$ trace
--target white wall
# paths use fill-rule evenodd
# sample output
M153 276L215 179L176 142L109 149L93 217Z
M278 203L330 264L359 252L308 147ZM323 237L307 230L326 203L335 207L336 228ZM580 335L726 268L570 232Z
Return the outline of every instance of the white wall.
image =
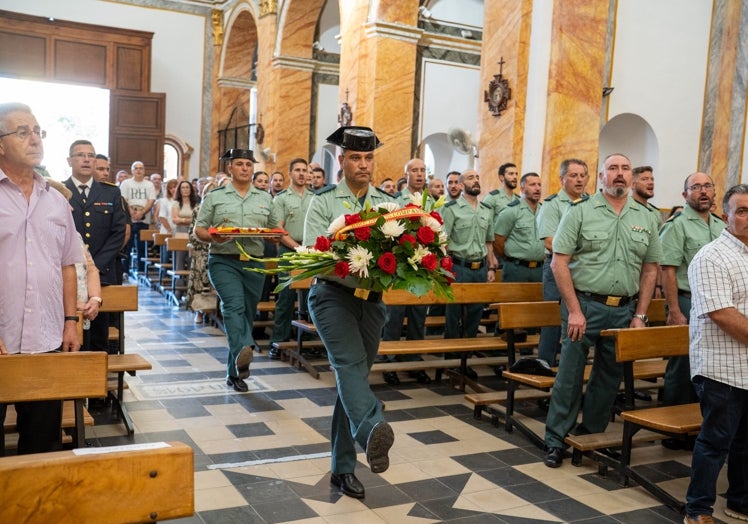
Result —
M616 89L610 96L609 119L624 113L634 113L647 121L653 130L659 145L659 159L641 159L641 163L657 164L655 195L652 202L659 207L669 207L681 201L682 184L685 177L697 169L700 134L701 129L712 6L711 1L653 0L627 0L618 4L611 85Z
M195 152L190 161L190 174L193 178L199 175L199 164L203 79L205 19L201 16L113 3L99 0L23 0L0 0L0 9L38 16L52 17L63 20L153 32L152 48L151 91L166 93L166 133L177 136L194 148Z

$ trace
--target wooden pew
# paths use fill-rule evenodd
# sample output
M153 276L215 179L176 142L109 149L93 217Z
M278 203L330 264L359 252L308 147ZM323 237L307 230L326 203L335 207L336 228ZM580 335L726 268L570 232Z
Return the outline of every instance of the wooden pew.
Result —
M158 263L161 260L157 257L152 257L148 256L149 251L151 244L153 241L153 236L156 231L155 229L151 228L140 230L139 235L139 240L144 243L146 256L141 257L144 269L143 273L138 275L138 280L146 286L150 288L153 284L151 277L157 275L157 271L152 271L153 275L149 275L149 269L153 269L154 264Z
M96 448L7 457L0 458L0 491L3 495L3 502L0 506L0 523L84 523L111 524L152 522L192 516L194 512L194 488L193 449L181 442L162 442L127 446Z
M189 275L189 270L174 267L172 263L172 267L166 271L167 276L171 277L171 282L170 289L165 294L168 300L178 306L180 305L180 300L177 295L177 291L186 292L187 286L187 279ZM185 236L181 237L166 237L166 248L167 252L171 253L171 258L174 263L177 259L177 253L188 253L188 238Z
M83 401L87 398L107 396L107 384L106 380L107 356L102 352L77 352L71 353L19 354L3 356L0 368L0 403L11 403L27 401L66 400L75 400L75 430L73 436L73 446L78 447L83 446L85 434Z
M138 311L138 290L137 286L131 286L111 285L109 286L102 286L101 292L101 296L103 303L100 309L100 313L116 313L119 317L119 328L112 326L109 327L109 340L117 340L119 344L118 352L125 353L125 320L124 315L126 311Z
M159 249L159 261L153 264L153 267L158 270L157 283L155 287L160 293L164 293L164 284L163 280L167 270L172 268L171 262L160 262L160 260L165 259L162 254L166 253L166 240L171 235L153 232L153 245Z

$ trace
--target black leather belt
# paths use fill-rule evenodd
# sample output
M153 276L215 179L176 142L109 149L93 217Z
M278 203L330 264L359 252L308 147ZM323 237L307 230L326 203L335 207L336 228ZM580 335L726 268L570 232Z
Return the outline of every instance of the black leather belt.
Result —
M355 297L368 302L379 302L382 298L382 292L376 292L360 288L355 288L349 287L335 281L320 279L316 279L315 285L322 285L334 287L344 291L349 294Z
M214 253L209 254L212 256L218 256L228 258L234 260L245 261L249 261L249 260L246 256L239 254L230 254ZM264 258L262 257L254 257L253 255L253 258Z
M678 289L678 292L677 292L679 296L682 296L690 299L692 295L693 294L689 291Z
M535 268L543 266L544 261L537 261L531 260L533 261L524 260L511 257L505 257L505 260L525 267L531 268Z
M453 255L450 255L454 264L461 266L466 267L473 270L477 270L482 268L485 264L485 259L473 260L468 260L457 257Z
M601 295L593 293L580 291L575 289L576 294L590 299L597 302L613 307L622 307L630 303L638 298L638 294L631 296L619 296Z

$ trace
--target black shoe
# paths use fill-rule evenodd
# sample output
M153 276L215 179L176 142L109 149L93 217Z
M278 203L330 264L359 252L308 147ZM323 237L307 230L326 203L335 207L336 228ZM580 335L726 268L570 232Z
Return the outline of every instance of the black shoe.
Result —
M229 376L226 381L227 385L232 386L235 391L242 393L248 391L248 385L241 378Z
M550 398L543 398L537 400L537 404L538 408L545 412L548 412L549 408L550 400Z
M344 494L350 497L358 499L363 499L365 496L365 492L364 487L353 473L339 474L332 473L330 479L331 484L339 487Z
M431 379L425 371L420 370L418 371L411 371L408 373L410 377L415 379L418 383L423 384L427 384L431 383Z
M673 438L666 438L661 441L661 445L666 448L672 450L681 450L685 449L685 441L681 439Z
M280 360L281 358L281 350L274 346L272 347L271 347L268 353L268 358L272 360Z
M388 384L395 386L399 385L400 383L399 377L398 377L396 372L383 372L383 377L385 382Z
M621 459L621 453L615 449L611 448L607 447L609 448L603 448L596 450L600 453L616 461L620 461Z
M253 347L249 345L245 345L241 350L236 359L235 364L237 370L237 374L240 379L243 379L249 377L249 366L253 359Z
M389 461L388 452L394 442L394 433L390 425L386 422L380 422L374 426L369 435L367 440L366 451L366 455L370 468L373 473L383 473L389 468Z
M563 461L563 455L564 453L562 448L554 447L548 449L548 451L544 458L544 464L548 467L553 468L557 468L561 466Z

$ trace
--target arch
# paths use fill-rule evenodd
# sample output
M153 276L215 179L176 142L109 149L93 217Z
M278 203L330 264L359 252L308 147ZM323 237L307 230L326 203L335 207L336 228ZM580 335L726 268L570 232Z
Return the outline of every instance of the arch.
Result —
M441 132L437 132L428 136L419 144L417 156L425 160L433 158L433 165L427 165L427 170L431 172L435 178L440 178L443 182L447 173L451 171L457 171L462 172L471 168L476 168L477 158L472 158L468 155L456 151L449 139L447 133Z
M286 0L280 7L278 17L278 28L274 50L274 56L288 56L311 59L313 52L313 44L317 30L317 24L326 0ZM314 23L310 23L313 19Z
M600 132L598 151L598 173L603 160L607 155L617 152L626 154L632 162L632 167L643 165L651 165L657 174L660 156L658 139L651 125L639 115L631 113L622 113L609 120Z
M222 78L252 82L256 81L255 72L259 42L256 18L253 7L247 4L240 4L236 9L232 11L227 21L225 35L221 51L221 55L218 76Z
M189 162L194 148L175 135L167 134L164 140L164 147L171 147L176 153L177 157L175 166L176 170L175 177L178 179L182 178L189 180ZM169 172L168 178L173 178Z

